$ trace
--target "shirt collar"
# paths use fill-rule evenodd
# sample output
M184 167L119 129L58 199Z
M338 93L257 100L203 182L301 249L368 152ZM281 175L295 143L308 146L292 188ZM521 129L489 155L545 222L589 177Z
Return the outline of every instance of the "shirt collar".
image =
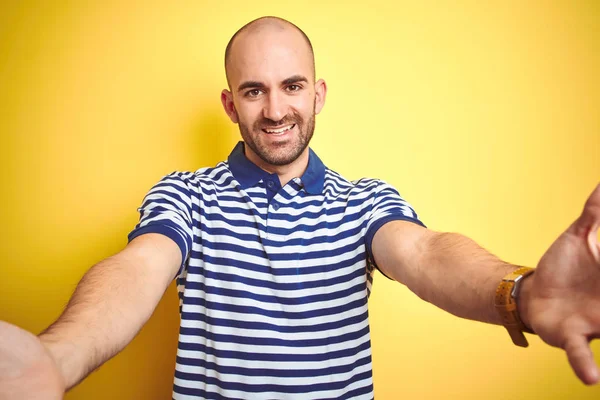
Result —
M244 142L240 141L235 147L228 158L228 163L231 171L234 177L240 184L243 190L253 186L261 180L272 176L253 163L245 156L244 149ZM307 193L314 194L321 194L323 190L325 173L325 166L313 150L309 148L309 159L307 168L300 179Z

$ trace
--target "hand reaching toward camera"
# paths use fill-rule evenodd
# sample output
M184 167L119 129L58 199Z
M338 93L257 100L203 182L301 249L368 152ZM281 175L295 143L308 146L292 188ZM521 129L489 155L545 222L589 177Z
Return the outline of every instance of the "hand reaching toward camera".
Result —
M0 400L53 400L62 399L65 391L64 381L55 362L45 347L36 336L29 332L6 322L0 320Z
M525 290L519 306L524 323L532 328L546 343L565 350L571 365L577 376L586 384L596 384L600 379L599 372L590 347L591 339L600 338L600 245L598 241L598 228L600 224L600 185L598 185L587 201L580 216L551 246L541 259L535 273L523 283L530 287Z

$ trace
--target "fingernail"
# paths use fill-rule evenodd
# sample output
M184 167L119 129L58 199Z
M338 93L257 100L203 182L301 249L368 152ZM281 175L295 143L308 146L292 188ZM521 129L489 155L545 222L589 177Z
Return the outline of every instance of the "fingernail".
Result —
M598 368L593 368L590 372L590 384L597 384L599 379Z

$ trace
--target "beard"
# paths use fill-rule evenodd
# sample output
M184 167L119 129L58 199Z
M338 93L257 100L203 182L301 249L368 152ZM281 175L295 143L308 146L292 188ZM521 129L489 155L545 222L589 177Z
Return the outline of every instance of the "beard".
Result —
M279 121L273 121L269 119L265 119L257 120L252 126L252 130L244 123L239 120L239 127L242 138L247 145L266 163L275 166L282 166L290 164L298 158L305 150L309 144L314 132L315 126L315 113L314 108L306 122L303 117L296 112ZM292 129L297 129L298 133L290 138L278 141L267 143L267 138L269 134L263 131L262 129L278 126L296 124Z

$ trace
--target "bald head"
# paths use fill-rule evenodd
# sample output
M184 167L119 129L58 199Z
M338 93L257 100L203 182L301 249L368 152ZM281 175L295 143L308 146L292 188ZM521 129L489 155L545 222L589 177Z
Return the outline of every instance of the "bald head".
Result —
M243 50L247 49L248 45L254 41L265 40L265 38L282 36L283 35L291 36L295 35L299 37L305 48L297 50L302 51L306 51L312 65L312 79L315 80L315 69L314 54L311 42L307 36L302 30L292 23L282 18L268 16L259 18L248 23L238 30L231 38L226 48L225 55L225 70L228 84L231 89L231 63L236 61L239 57L243 57ZM290 41L289 45L297 47L299 43L297 41Z

